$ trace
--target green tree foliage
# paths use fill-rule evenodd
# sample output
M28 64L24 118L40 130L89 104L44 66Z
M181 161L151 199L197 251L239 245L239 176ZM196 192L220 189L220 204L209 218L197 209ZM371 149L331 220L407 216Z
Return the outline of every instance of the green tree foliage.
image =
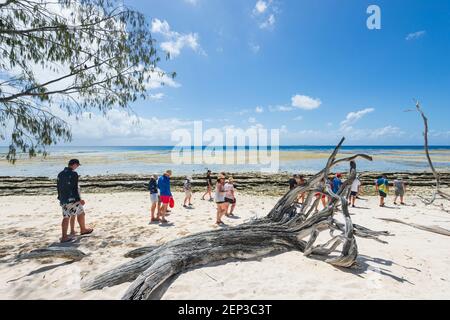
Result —
M62 110L64 115L78 116L87 110L98 110L104 114L113 107L128 108L129 104L139 98L147 98L148 81L158 81L162 84L164 77L174 77L175 74L164 75L157 65L160 60L156 51L148 23L142 14L126 7L116 0L7 0L0 3L0 111L1 139L9 143L8 160L14 162L19 151L33 156L42 151L45 155L45 147L61 141L71 141L71 128L62 118L57 116L55 110Z

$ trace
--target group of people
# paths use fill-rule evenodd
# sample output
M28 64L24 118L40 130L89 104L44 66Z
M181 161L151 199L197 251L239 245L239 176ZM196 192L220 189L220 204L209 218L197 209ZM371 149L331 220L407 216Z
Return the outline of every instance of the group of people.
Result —
M86 226L84 206L85 202L81 197L78 182L79 177L75 170L81 165L79 159L71 159L66 168L58 174L57 182L58 198L62 210L63 218L61 226L62 230L60 241L65 242L71 241L75 235L75 222L78 221L81 235L93 233L93 229ZM232 175L227 178L224 172L219 173L214 188L210 169L206 174L206 190L201 199L205 200L205 196L209 196L209 201L214 201L217 207L216 216L216 224L220 226L224 224L222 217L232 217L236 206L235 185ZM150 223L168 223L166 217L170 211L169 207L174 208L174 201L171 191L170 179L173 171L168 170L161 176L152 175L148 184L151 204L150 211L151 215ZM384 207L386 199L389 193L389 183L387 177L383 175L378 177L375 182L375 186L380 198L380 207ZM187 175L182 187L185 194L183 208L192 209L192 177ZM397 205L397 199L400 198L400 204L405 206L404 199L406 185L400 176L393 183L395 191L394 205ZM352 184L347 198L353 208L361 192L361 180L357 176ZM326 181L327 185L334 193L338 193L343 183L341 172L329 177ZM307 181L303 175L294 174L289 181L290 190L306 185ZM330 196L318 191L315 195L316 199L315 210L318 211L319 201L325 209L331 200ZM305 192L299 192L298 203L303 203L305 199ZM215 187L214 197L211 195Z
M385 174L375 179L375 187L380 199L380 207L385 207L385 200L389 193L389 182ZM362 193L362 184L358 175L353 181L347 198L352 207L355 207L356 201ZM400 199L400 204L405 206L404 197L406 190L406 185L402 178L399 177L394 181L393 186L395 191L394 205L397 205L397 200ZM341 172L334 175L330 175L327 179L326 183L333 193L337 193L343 184ZM290 190L297 188L299 186L306 186L306 181L304 175L294 174L289 180L289 186ZM319 192L315 194L316 199L320 200L324 208L326 207L331 200L330 196ZM298 199L299 203L304 203L305 192L299 194L299 198ZM316 201L315 210L318 211L319 201Z
M380 200L379 206L384 208L385 204L385 200L389 193L389 183L386 175L382 175L377 178L375 182L376 189L379 194ZM406 184L400 176L393 183L395 197L394 200L394 205L397 205L397 199L400 198L400 204L405 206L404 197L406 190Z

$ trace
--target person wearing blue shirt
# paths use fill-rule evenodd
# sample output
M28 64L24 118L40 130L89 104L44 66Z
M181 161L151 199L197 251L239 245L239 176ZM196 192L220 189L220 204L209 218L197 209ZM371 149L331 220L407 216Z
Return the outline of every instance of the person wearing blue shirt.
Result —
M334 193L337 193L342 184L342 180L341 179L342 175L341 173L337 173L333 180L332 189Z
M167 220L165 218L167 212L167 208L172 197L172 195L170 189L170 176L172 175L172 171L171 170L167 170L163 175L159 177L157 184L160 194L161 207L158 216L159 221L163 223L167 223Z

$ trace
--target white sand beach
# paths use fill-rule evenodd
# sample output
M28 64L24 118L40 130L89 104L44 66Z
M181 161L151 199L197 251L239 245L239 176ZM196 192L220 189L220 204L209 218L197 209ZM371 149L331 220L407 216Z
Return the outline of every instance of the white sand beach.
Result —
M359 201L360 208L351 209L353 222L375 230L388 230L393 236L381 238L389 243L384 244L371 240L357 238L359 251L358 266L350 269L339 269L321 261L305 257L299 252L291 252L267 257L257 261L231 262L194 269L181 274L169 287L161 299L450 299L450 237L413 228L409 226L382 221L376 218L395 218L407 222L450 229L450 215L433 206L427 207L416 197L407 199L408 206L394 206L391 198L387 208L378 208L376 197L365 197L368 201ZM120 299L130 283L97 291L85 292L80 291L80 283L129 260L122 256L129 251L145 245L157 245L190 234L215 228L215 203L200 200L200 193L193 194L195 210L188 210L181 207L183 194L175 193L176 205L168 219L173 225L165 227L148 224L149 199L147 193L128 193L85 194L87 222L96 229L92 235L80 238L75 245L88 256L78 262L70 263L63 259L51 259L14 261L18 254L45 247L58 242L61 218L60 208L54 196L0 196L0 299ZM228 225L239 224L253 217L266 215L279 198L239 194L236 214L240 219L225 219Z

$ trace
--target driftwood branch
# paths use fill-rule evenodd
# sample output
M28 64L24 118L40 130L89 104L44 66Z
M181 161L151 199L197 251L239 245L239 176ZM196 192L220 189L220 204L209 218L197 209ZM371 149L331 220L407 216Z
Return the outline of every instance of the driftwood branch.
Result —
M416 101L416 108L417 112L421 115L424 125L424 130L423 134L424 138L424 148L427 160L432 172L435 179L435 189L431 198L427 199L422 197L421 198L424 203L428 205L433 204L436 199L438 195L445 200L450 201L450 195L446 193L440 189L441 187L440 183L441 179L439 174L435 168L433 163L429 152L428 135L428 119L425 114L421 109L419 101ZM444 208L443 210L447 212Z
M398 219L382 218L377 218L384 221L402 224L406 225L422 230L439 234L447 236L450 236L450 230L437 226L425 226L417 224L404 222Z
M355 262L358 252L355 236L382 241L377 237L390 235L385 231L374 231L352 224L347 201L345 196L357 174L354 165L350 171L347 179L336 193L328 188L327 178L332 167L339 163L360 158L372 160L369 155L358 155L342 159L336 159L339 149L344 141L344 137L330 156L324 169L310 178L305 186L300 186L290 191L281 198L267 216L233 227L203 232L168 242L158 247L148 247L131 251L127 256L136 258L90 280L82 284L83 290L96 290L132 281L131 285L125 293L122 299L154 299L161 290L163 284L173 279L175 275L192 268L215 262L221 262L231 259L247 260L261 258L268 255L294 250L302 251L305 256L315 255L324 256L327 263L341 267L351 267ZM326 208L319 211L315 211L317 193L323 194L331 198ZM325 231L330 232L330 240L323 244L317 244L319 234ZM298 203L299 194L306 194L303 204ZM339 205L341 209L342 221L336 220Z

